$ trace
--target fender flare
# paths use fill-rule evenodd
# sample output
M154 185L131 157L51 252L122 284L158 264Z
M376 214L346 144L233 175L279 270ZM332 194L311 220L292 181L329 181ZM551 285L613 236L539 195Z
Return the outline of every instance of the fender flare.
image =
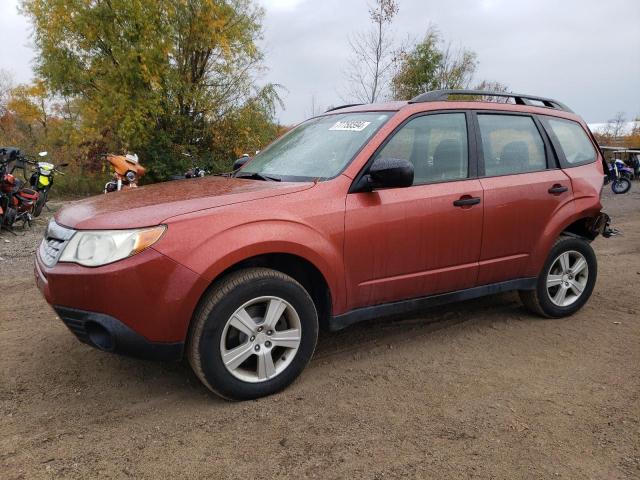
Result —
M324 278L331 296L333 308L337 310L346 304L344 268L341 254L342 238L337 242L332 242L318 231L303 223L291 220L276 220L270 219L241 224L220 232L202 242L217 247L209 265L201 274L204 279L211 283L227 270L237 264L253 257L270 254L289 254L300 258L308 262L316 268ZM254 235L255 229L260 229L260 235ZM246 240L238 245L238 238ZM257 237L263 239L258 242L253 241Z
M557 223L549 223L540 237L540 239L533 250L530 256L526 271L526 275L535 276L539 275L541 269L555 240L572 224L580 219L591 218L600 211L594 212L593 209L584 209L579 211L575 211L570 215L564 218L563 222ZM575 202L571 202L565 205L570 205L575 206ZM557 211L554 216L558 215Z

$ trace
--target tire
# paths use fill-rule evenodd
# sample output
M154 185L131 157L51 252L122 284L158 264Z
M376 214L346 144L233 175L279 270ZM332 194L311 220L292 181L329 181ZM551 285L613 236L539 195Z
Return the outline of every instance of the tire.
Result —
M252 268L235 272L224 278L205 294L195 314L187 342L188 359L195 373L205 386L215 393L229 400L248 400L270 395L287 387L298 377L311 359L316 346L318 331L318 315L313 301L305 289L294 279L278 271L265 268Z
M611 184L612 191L616 194L625 194L630 190L631 186L631 182L627 178L621 177L615 180Z
M552 247L544 266L538 277L535 289L519 291L520 298L527 309L541 316L549 318L559 318L569 316L573 314L583 307L590 297L597 279L597 261L594 251L587 241L580 238L561 236ZM571 268L563 269L563 261L559 258L562 256ZM584 260L584 266L578 271L573 271L581 267L583 263L577 263L580 259ZM565 289L565 297L560 291ZM577 293L581 288L581 293Z
M42 211L42 210L48 199L48 190L40 191L40 195L35 205L33 213L33 217L39 217Z

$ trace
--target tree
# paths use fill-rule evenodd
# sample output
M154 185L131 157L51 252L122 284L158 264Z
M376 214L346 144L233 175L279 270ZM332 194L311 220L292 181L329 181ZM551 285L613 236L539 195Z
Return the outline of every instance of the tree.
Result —
M475 73L478 64L476 52L463 48L455 50L449 42L441 51L441 60L437 70L438 88L443 89L463 89L468 88Z
M427 91L438 89L440 84L438 75L443 55L439 47L440 40L437 30L430 28L422 41L417 43L411 50L401 52L397 60L396 72L391 80L393 97L397 99L409 99Z
M46 87L43 81L37 81L32 84L23 85L19 85L10 91L10 99L7 105L8 109L21 121L25 123L29 130L33 132L34 128L42 128L44 139L47 136L49 123L49 105L47 104L48 94Z
M427 91L439 89L455 89L468 88L477 67L477 55L473 51L463 48L455 50L451 43L443 44L440 34L435 27L430 27L422 41L418 42L411 49L402 51L397 57L396 70L392 80L393 97L397 99L408 99Z
M262 54L257 44L261 36L262 9L247 0L98 0L92 1L22 0L22 11L34 24L34 38L38 53L36 71L56 95L75 101L86 133L85 141L104 141L109 150L132 150L138 152L155 177L166 177L181 164L176 153L187 151L200 156L222 155L231 160L235 146L216 135L216 131L230 118L257 101L272 107L279 101L275 86L258 87L254 79L262 68ZM266 123L253 127L271 129L272 116L260 117Z
M4 116L7 111L7 105L9 101L10 97L10 93L13 88L13 81L12 77L8 71L0 69L0 117Z
M482 80L473 87L474 90L478 90L490 92L503 93L508 93L510 90L508 86L502 83L495 81ZM486 95L477 99L480 100L489 101L499 103L505 103L509 102L509 97L505 97Z
M625 112L617 112L617 114L611 119L608 122L606 129L610 136L613 141L619 141L620 137L624 135L626 121Z
M349 43L351 50L351 55L346 73L348 88L345 96L345 101L356 101L366 103L373 103L383 96L386 90L393 63L393 43L389 30L391 24L399 9L398 5L396 0L376 0L375 4L369 8L369 16L373 26L370 31L357 34L349 39Z
M632 149L636 149L640 148L640 116L636 116L630 133L624 140L624 145L628 148Z

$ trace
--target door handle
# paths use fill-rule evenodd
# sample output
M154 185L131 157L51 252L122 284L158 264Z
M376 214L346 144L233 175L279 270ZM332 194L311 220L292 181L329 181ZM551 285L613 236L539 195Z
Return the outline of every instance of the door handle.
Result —
M466 197L462 197L459 199L454 201L453 204L454 206L459 207L470 206L478 204L482 201L479 197L472 197L464 196Z
M568 187L564 186L560 184L556 184L549 188L548 193L556 195L568 191Z

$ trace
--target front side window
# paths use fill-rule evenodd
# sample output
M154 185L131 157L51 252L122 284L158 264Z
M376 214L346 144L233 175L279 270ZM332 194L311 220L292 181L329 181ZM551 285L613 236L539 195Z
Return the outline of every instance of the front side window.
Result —
M265 178L288 181L296 181L321 180L335 177L349 164L357 153L373 135L395 112L364 112L327 115L311 119L299 125L258 154L239 171L235 176L244 177Z
M580 124L569 120L553 118L546 118L546 123L555 135L563 152L567 163L571 166L581 165L595 161L596 157L596 152L586 133Z
M468 178L468 150L466 117L464 113L448 113L421 116L411 120L404 125L378 153L376 157L387 158L394 158L406 160L414 165L414 185Z
M527 116L488 114L478 114L478 121L481 135L485 172L485 176L494 176L514 174L544 170L547 166L544 143L532 118Z

